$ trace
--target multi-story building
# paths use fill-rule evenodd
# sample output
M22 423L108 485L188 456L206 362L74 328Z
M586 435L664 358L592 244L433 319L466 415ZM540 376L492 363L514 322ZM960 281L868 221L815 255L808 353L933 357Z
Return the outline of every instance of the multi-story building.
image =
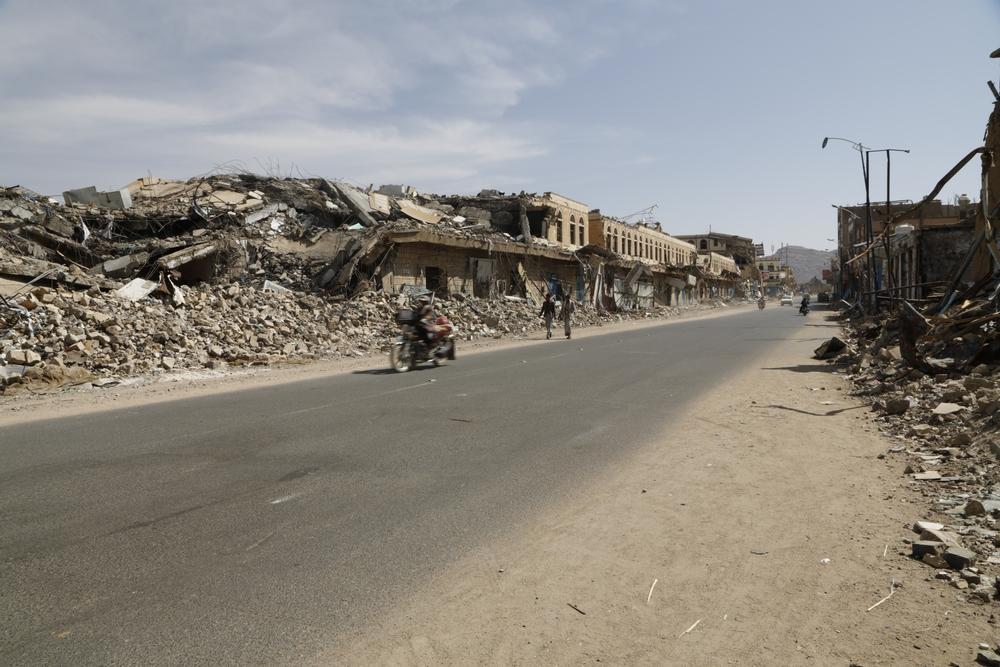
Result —
M602 215L598 208L589 212L589 232L592 242L626 258L637 260L650 265L660 264L679 267L697 265L697 253L695 246L670 235L663 231L660 223L630 224L614 218Z
M711 252L703 254L699 253L699 264L712 275L722 276L728 273L734 276L740 276L740 271L735 260L731 257L714 252Z
M754 244L752 239L735 235L712 232L708 232L703 234L677 235L678 239L692 243L700 254L715 253L733 258L738 268L738 272L745 278L749 278L758 256L763 255L762 247Z
M538 235L552 243L569 248L583 247L589 244L588 208L586 204L553 192L547 192L541 195L533 197L527 208L529 224L535 220L541 228Z
M766 295L770 297L780 296L783 292L794 289L796 283L793 269L785 263L783 259L776 255L767 257L758 258L756 265L760 275L760 280Z

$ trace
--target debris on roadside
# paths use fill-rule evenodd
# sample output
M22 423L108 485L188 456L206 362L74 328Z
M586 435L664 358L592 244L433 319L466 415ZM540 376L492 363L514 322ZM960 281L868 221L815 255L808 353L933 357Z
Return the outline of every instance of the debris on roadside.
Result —
M340 181L265 177L238 172L180 181L146 176L117 191L103 192L92 186L64 192L62 202L19 187L0 187L0 396L95 379L95 386L107 386L126 377L188 369L271 364L287 360L362 356L385 351L396 330L392 315L408 298L435 293L435 311L452 319L464 340L528 335L541 329L537 284L556 285L538 262L551 258L572 269L572 278L557 283L578 290L578 270L593 281L585 288L596 296L579 304L574 317L578 325L673 316L681 309L640 293L648 278L639 265L598 247L569 249L529 234L527 220L514 219L528 207L533 217L555 215L537 195L442 197L421 195L411 188L364 190ZM396 248L425 247L485 247L483 257L470 260L476 283L448 289L446 275L439 290L405 282L413 276L390 275ZM693 264L682 276L684 287L666 287L679 294L712 277ZM537 253L507 268L491 252L499 247L511 253ZM697 307L720 307L721 298L703 298ZM624 289L613 271L627 274Z

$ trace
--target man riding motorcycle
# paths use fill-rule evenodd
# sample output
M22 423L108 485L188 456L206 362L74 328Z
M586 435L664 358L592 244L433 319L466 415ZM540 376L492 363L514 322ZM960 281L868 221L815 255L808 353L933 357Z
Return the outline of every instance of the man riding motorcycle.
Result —
M434 313L432 300L428 297L424 296L419 298L418 317L416 328L422 340L429 349L433 347L440 330L438 319ZM444 352L439 351L435 354L439 356L443 356Z

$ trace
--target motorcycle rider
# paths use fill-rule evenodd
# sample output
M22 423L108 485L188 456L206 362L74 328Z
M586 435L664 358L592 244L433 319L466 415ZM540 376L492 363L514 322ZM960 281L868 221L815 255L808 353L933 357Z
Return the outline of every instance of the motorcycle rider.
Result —
M799 311L802 315L808 313L808 309L810 300L809 294L804 294L801 301Z
M434 314L432 300L426 296L420 296L418 303L418 308L417 312L418 318L416 329L422 341L426 344L429 349L434 345L434 338L437 332L437 327Z

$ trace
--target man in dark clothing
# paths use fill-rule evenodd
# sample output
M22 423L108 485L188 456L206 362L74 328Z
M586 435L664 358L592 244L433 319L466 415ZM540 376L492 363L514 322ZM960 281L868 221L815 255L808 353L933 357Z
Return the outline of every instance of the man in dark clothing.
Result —
M555 303L551 294L546 292L540 313L540 316L544 318L547 334L546 338L551 340L552 334L552 323L556 313Z
M572 316L575 311L575 305L570 295L566 294L563 299L559 315L560 319L562 319L564 326L564 331L566 339L571 339L571 324Z

